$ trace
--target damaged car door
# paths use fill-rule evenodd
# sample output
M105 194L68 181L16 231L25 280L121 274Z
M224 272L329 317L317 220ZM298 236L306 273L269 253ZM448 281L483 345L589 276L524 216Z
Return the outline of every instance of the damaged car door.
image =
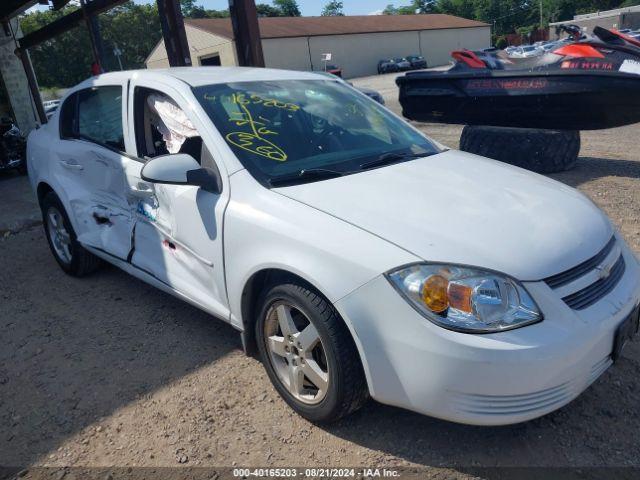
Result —
M136 223L133 235L134 242L131 265L143 270L217 316L228 318L229 312L224 277L221 227L225 207L228 201L228 189L222 189L221 193L212 192L194 185L180 185L165 183L142 183L148 194L138 195L136 209ZM130 88L130 137L135 139L136 169L133 164L127 170L127 182L134 188L141 180L141 166L155 157L179 153L191 156L202 166L220 173L212 152L217 152L213 143L201 135L202 126L182 96L168 86L160 92L156 83L152 85L133 79Z
M124 85L111 85L99 85L77 91L67 98L61 109L60 130L60 142L54 154L54 170L59 172L58 178L63 186L77 222L75 226L78 238L81 243L100 250L121 259L126 259L131 249L131 235L134 221L128 198L124 169L126 160L123 119L126 106L123 100Z

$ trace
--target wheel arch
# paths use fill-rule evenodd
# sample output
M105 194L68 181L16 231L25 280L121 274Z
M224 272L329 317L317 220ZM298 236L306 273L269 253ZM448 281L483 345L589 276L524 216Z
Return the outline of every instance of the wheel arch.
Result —
M36 193L37 191L37 197L39 205L41 205L44 198L47 194L52 192L55 193L54 189L48 183L44 181L40 181L37 186Z
M296 281L301 282L306 285L321 293L326 298L328 297L313 282L297 273L285 268L279 267L264 267L251 274L243 285L241 297L241 318L243 330L243 347L248 355L255 356L257 353L257 347L254 330L256 311L261 293L267 285L289 281Z
M72 227L77 230L77 222L75 217L75 213L70 206L69 200L62 188L57 189L49 182L45 180L40 180L37 184L36 191L38 202L40 207L42 206L42 202L47 194L52 193L56 195L59 199L66 212Z
M244 351L247 355L256 357L258 352L255 334L256 311L261 293L265 287L271 283L289 281L298 281L317 291L326 299L328 303L333 304L323 290L308 279L288 269L279 267L268 267L259 270L250 275L243 287L241 298L241 317L243 329L241 334ZM347 328L356 347L360 361L364 371L369 391L371 386L368 366L360 340L352 325L342 314L338 312L341 319Z

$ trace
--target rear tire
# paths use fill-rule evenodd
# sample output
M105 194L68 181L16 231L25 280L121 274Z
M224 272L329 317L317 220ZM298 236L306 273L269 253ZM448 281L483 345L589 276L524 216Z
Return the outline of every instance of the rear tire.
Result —
M65 272L72 276L81 277L95 271L101 264L101 260L83 247L78 241L66 211L59 198L55 193L49 192L40 203L43 217L43 223L46 237L53 255L60 266Z
M504 162L539 173L556 173L572 169L576 163L580 149L580 131L562 131L538 129L528 129L486 126L465 126L460 139L460 149L467 152L476 154Z
M313 422L333 422L353 412L362 406L368 398L368 390L362 365L353 339L345 324L333 306L324 297L304 283L293 281L289 283L275 285L265 291L260 300L255 332L261 359L273 385L286 402L300 415ZM292 325L285 328L282 323ZM296 372L302 372L298 378Z

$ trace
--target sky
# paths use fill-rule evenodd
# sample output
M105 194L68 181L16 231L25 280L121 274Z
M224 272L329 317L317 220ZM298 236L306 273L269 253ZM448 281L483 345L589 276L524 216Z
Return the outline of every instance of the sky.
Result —
M406 0L343 0L345 15L363 15L379 13L390 3L393 3L396 7L410 3ZM323 7L329 0L297 0L300 7L301 11L304 16L319 16ZM205 8L219 10L228 8L228 0L199 0L199 4ZM151 3L155 0L133 0L137 3ZM264 3L271 4L271 0L257 0L256 3ZM32 8L42 10L48 7L37 6Z
M394 2L393 0L343 0L344 12L347 15L363 15L380 12L390 3L394 3L396 6L410 3L408 1L398 0ZM329 0L297 0L299 6L304 16L319 16L323 7ZM228 8L228 0L199 0L199 4L208 9L214 9L219 10ZM137 3L149 3L154 0L133 0ZM271 0L256 0L256 3L264 3L271 4Z

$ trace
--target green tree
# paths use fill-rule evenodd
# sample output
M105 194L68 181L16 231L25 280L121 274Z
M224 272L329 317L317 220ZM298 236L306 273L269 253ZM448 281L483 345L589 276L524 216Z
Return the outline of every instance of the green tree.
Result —
M412 15L416 14L416 10L413 5L409 5L407 6L401 6L397 8L397 14L402 15Z
M205 10L197 5L197 0L180 0L180 4L182 13L184 17L192 17L194 10L198 9L199 10L203 11Z
M297 17L301 16L301 12L298 5L296 0L273 0L273 4L276 8L280 10L282 16L289 17Z
M437 11L437 0L413 0L407 5L402 5L397 7L393 4L388 4L382 13L386 15L409 15L418 14L433 13Z
M433 13L436 8L436 0L413 0L412 5L411 5L415 12L416 13L420 14Z
M275 17L282 16L282 11L277 8L267 4L257 4L256 7L257 13L259 17Z
M122 52L121 61L124 69L136 69L145 67L144 62L162 37L161 28L156 4L143 4L137 5L132 2L128 2L113 9L100 16L105 53L107 70L116 70L120 68L114 53L115 45Z
M344 16L343 7L343 2L336 0L332 0L325 5L322 11L321 16Z
M90 76L90 67L92 60L92 53L89 46L89 38L85 28L77 28L57 36L55 39L40 44L30 49L29 51L39 83L43 87L69 87ZM21 28L25 34L37 30L71 12L77 7L68 7L58 11L39 11L21 17Z
M116 45L121 53L120 60L124 69L144 68L144 61L162 36L156 5L137 5L132 2L128 2L99 16L99 20L105 55L104 70L119 70L119 64L114 52ZM86 27L82 24L77 27L37 46L29 50L39 84L43 88L62 88L72 86L90 76L90 69L93 59ZM71 12L78 7L67 7L59 11L37 11L21 16L20 20L22 29L25 34L34 31Z
M388 4L382 12L383 15L397 15L398 13L398 9L392 4Z

